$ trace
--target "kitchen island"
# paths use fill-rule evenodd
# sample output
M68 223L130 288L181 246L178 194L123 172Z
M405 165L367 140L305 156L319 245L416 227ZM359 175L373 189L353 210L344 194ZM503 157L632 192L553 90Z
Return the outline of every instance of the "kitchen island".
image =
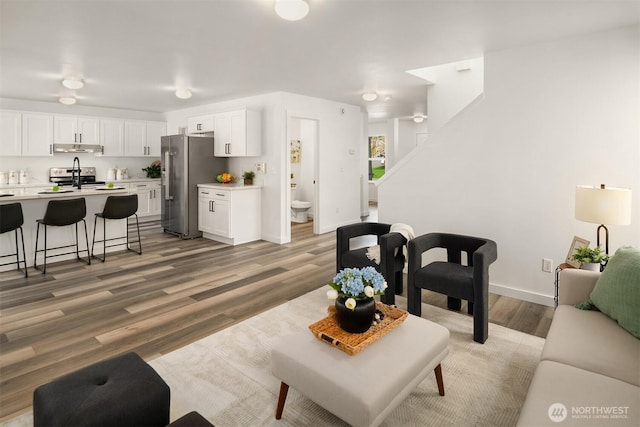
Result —
M79 190L68 187L60 187L61 191L53 192L51 186L32 186L26 187L0 190L0 194L12 194L0 197L0 204L21 203L24 217L23 231L27 265L33 267L37 225L36 220L43 218L49 200L85 197L87 212L85 219L86 223L90 250L93 232L95 213L102 212L106 199L110 195L121 195L132 194L136 191L125 188L106 189L101 190L96 187L86 188ZM49 248L75 243L75 226L67 227L49 227L47 235ZM109 221L107 223L107 239L126 235L125 221ZM0 254L7 254L15 252L13 231L3 235L0 239ZM79 245L81 250L85 248L84 235L84 227L79 223ZM75 253L50 259L47 263L75 258ZM16 268L14 264L0 267L0 271L8 271ZM97 240L102 238L102 226L98 222ZM125 245L111 248L111 251L123 250ZM38 255L38 265L42 264L42 254ZM40 249L44 248L41 235ZM120 242L115 240L109 244L115 244ZM56 251L48 251L50 255L56 253ZM66 252L68 249L57 252Z

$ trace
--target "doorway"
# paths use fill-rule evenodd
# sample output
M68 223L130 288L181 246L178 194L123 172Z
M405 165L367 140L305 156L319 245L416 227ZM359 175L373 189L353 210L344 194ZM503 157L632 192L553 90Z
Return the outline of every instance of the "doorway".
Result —
M291 233L291 227L300 225L303 217L308 218L307 222L311 222L314 235L319 233L319 201L317 185L319 126L319 120L291 115L287 121L287 148L288 152L287 165L288 188L287 205L290 211L290 219L288 223L288 233L291 241L295 237L295 233ZM294 200L298 202L295 208L291 205ZM300 205L309 207L307 209L296 207Z

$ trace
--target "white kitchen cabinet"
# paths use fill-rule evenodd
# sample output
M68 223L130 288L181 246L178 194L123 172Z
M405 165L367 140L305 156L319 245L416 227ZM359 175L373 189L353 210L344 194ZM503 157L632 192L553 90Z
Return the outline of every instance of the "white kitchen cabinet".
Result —
M130 188L134 190L138 196L138 208L137 215L142 218L145 217L159 215L161 214L161 193L160 182L151 182L147 181L145 182L131 182Z
M33 113L24 113L22 116L22 156L53 156L53 115Z
M99 119L91 117L81 117L61 115L56 115L54 118L54 143L59 144L100 144L100 137L99 139L100 130Z
M147 122L147 130L146 134L147 140L147 155L160 158L161 153L161 137L166 135L166 122Z
M125 155L124 144L124 121L115 119L100 119L100 138L103 148L103 155L110 157L121 157Z
M214 131L214 114L209 114L211 115L206 115L188 118L187 121L187 125L188 133L193 134L201 133L210 132Z
M160 157L160 137L166 135L166 123L162 122L128 121L125 121L124 125L125 133L125 156L147 156Z
M10 111L0 111L0 156L20 156L22 149L22 115L20 112Z
M214 155L218 157L230 157L257 156L261 155L261 112L249 110L238 110L215 114L214 119Z
M199 184L198 189L199 198L198 211L198 222L199 230L203 232L203 237L233 245L259 240L261 236L261 218L260 214L261 198L261 188L257 186L234 186L224 187L214 184Z

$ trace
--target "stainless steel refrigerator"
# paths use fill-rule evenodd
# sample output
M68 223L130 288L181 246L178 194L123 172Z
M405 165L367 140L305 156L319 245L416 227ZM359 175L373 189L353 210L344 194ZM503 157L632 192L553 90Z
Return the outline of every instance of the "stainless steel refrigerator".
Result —
M161 225L165 232L177 235L184 239L189 239L203 236L198 229L198 193L197 184L214 182L216 175L227 170L227 159L214 157L213 137L178 135L161 137L162 202Z

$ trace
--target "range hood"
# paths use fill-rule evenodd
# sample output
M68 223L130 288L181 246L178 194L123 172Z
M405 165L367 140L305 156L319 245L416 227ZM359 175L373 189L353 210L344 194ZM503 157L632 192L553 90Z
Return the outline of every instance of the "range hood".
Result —
M53 152L56 153L103 153L103 146L96 144L53 144Z

